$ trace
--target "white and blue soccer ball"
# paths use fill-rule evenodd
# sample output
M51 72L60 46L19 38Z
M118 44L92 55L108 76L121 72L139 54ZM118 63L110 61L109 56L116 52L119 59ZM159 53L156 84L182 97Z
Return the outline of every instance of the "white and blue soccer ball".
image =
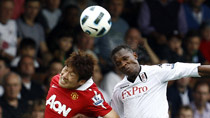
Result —
M96 6L90 6L85 9L82 13L80 17L80 23L82 30L90 35L90 36L95 37L100 37L105 35L110 29L112 24L111 20L111 16L108 11L104 8L100 6L94 5Z

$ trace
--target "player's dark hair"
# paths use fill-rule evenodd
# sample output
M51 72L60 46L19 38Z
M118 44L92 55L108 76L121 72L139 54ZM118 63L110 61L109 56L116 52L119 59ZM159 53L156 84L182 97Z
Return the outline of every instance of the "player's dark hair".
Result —
M123 49L124 49L132 53L133 53L133 50L127 45L122 45L118 46L113 50L111 54L111 58L118 52Z
M83 51L79 51L77 52L73 52L70 56L65 62L65 65L68 67L72 67L76 74L77 73L79 77L79 80L88 80L93 74L94 65L96 64L96 60L95 59L92 55L88 54Z
M196 92L198 87L202 86L205 85L203 86L208 86L209 90L210 93L210 87L207 81L199 81L197 82L196 82L193 88L193 92Z

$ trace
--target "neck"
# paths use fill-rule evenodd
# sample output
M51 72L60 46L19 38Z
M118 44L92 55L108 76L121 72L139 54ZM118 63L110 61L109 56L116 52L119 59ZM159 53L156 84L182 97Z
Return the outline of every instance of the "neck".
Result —
M12 99L8 98L6 98L7 101L9 105L10 105L16 108L18 105L18 99L16 98Z
M134 82L137 77L138 76L140 71L141 71L141 65L138 69L138 71L136 71L136 73L130 76L128 76L128 80L131 82Z
M2 24L6 24L8 20L2 19L0 19L0 21Z
M23 77L22 80L23 83L30 83L31 80L30 77Z
M27 24L31 26L35 25L34 24L34 19L33 18L29 18L25 16L24 19L26 23Z
M187 87L178 86L178 88L179 92L184 93Z
M205 105L197 104L196 105L196 109L197 107L198 112L202 114L205 108Z

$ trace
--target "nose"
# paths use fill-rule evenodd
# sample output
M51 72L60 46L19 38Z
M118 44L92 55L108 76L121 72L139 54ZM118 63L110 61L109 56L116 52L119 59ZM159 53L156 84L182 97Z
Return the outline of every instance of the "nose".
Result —
M64 79L66 79L68 75L68 74L69 73L65 72L61 74Z
M120 67L123 68L125 68L126 64L126 62L122 62Z

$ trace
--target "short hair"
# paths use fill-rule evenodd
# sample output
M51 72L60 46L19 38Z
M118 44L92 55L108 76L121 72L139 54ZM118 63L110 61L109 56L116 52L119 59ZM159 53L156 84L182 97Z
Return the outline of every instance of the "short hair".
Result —
M26 4L30 2L40 2L41 4L41 0L25 0L25 4Z
M0 56L0 61L3 61L6 68L10 68L10 62L7 58Z
M198 87L205 85L208 86L209 89L208 90L210 93L210 88L209 84L205 81L197 81L194 86L193 88L193 92L196 92Z
M15 72L12 71L10 72L5 75L4 76L2 80L2 85L5 86L6 86L6 84L8 77L12 75L13 74L17 76L21 85L22 81L20 75Z
M24 49L26 47L31 47L35 49L36 49L36 42L31 38L23 38L20 43L20 49Z
M122 45L118 46L114 49L113 50L111 54L111 58L118 52L123 49L124 49L132 53L135 52L127 45Z
M88 80L93 74L94 66L96 62L95 58L91 55L83 51L79 51L77 52L73 52L70 56L65 62L65 65L68 67L72 67L75 72L79 75L79 80Z

